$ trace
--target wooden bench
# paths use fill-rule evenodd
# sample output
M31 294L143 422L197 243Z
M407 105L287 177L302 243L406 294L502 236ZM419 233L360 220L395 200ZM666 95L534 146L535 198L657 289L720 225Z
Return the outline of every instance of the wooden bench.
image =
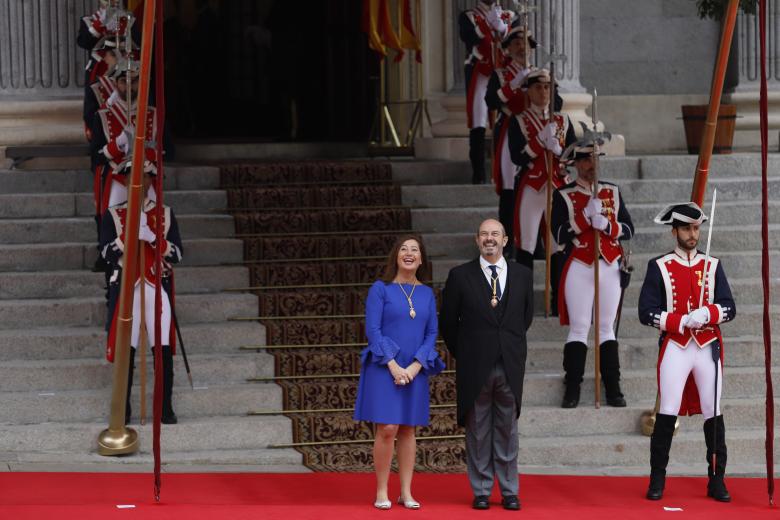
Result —
M12 160L11 169L15 169L25 162L31 159L45 157L54 157L58 158L69 157L79 157L88 156L90 152L89 144L50 145L32 145L10 146L5 149L5 157Z

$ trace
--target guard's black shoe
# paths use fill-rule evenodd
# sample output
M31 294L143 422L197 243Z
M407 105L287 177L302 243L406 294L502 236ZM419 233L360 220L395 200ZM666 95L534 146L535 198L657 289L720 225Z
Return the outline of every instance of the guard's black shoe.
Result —
M646 496L647 500L659 500L663 497L663 493L665 485L665 470L651 470L650 481Z
M627 405L625 398L621 394L620 396L610 397L606 397L606 402L609 406L614 407L626 407Z
M655 488L651 485L648 489L645 497L649 500L653 500L655 501L660 500L663 496L663 488Z
M475 496L472 505L473 509L483 510L487 510L490 506L489 501L489 496L479 495L481 496Z
M731 502L731 497L727 490L722 476L714 476L709 479L707 496L722 502Z
M502 505L504 509L509 510L520 510L521 506L518 497L513 495L507 495L502 498Z
M162 424L177 424L178 422L177 415L176 417L175 413L171 413L171 414L162 416L161 421Z
M580 385L567 385L564 397L562 401L561 407L569 409L577 407L580 399Z

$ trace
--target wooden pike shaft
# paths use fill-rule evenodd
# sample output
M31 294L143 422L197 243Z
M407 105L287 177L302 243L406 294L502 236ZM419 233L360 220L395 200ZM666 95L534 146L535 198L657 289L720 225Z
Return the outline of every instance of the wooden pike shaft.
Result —
M600 375L600 334L599 330L600 316L600 293L599 289L600 277L599 266L600 268L600 231L594 229L594 362L595 366L594 375L595 387L595 409L600 409L601 386ZM599 163L599 142L597 137L593 144L594 175L593 186L593 197L598 199ZM594 132L597 132L598 119L597 116L597 92L594 88L592 117L594 126Z
M701 207L703 203L714 142L720 104L731 44L735 27L739 0L729 0L726 15L723 21L723 27L717 59L713 75L712 82L709 107L702 137L691 197L691 200Z

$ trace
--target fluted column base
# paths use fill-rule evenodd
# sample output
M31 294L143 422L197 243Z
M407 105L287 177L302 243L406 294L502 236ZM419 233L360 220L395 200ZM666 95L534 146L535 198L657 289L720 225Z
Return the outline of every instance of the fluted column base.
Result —
M735 124L734 146L745 149L760 148L759 91L743 90L723 96L723 102L737 105L737 118ZM780 89L768 90L768 134L770 151L777 151L780 141L778 134L780 127Z
M42 100L36 101L0 101L0 147L34 144L81 144L85 142L83 122L83 102L81 98L75 99Z

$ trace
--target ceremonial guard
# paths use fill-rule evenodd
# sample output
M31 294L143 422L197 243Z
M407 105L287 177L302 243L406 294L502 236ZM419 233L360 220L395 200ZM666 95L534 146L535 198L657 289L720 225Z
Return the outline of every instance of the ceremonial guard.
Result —
M97 111L92 122L92 131L91 150L94 179L94 195L97 223L100 230L100 217L109 207L125 202L127 198L126 177L131 158L131 147L134 136L137 116L134 101L128 106L128 101L136 98L138 86L137 61L120 61L115 68L113 80L116 90L108 99L103 108ZM146 133L148 142L155 142L157 138L155 107L148 107L146 117ZM154 148L147 145L144 151L146 161L156 161ZM127 79L128 74L130 78L129 86Z
M492 165L492 176L495 190L499 197L499 218L509 237L513 237L513 212L515 201L515 177L517 169L511 159L507 134L511 118L519 114L527 108L527 98L524 91L520 88L530 69L527 65L528 61L528 50L536 47L536 43L529 32L526 37L526 28L519 18L514 20L507 35L502 43L507 55L503 60L503 66L492 73L488 86L485 99L489 109L498 111L498 117L493 132L494 158ZM514 248L510 247L508 253Z
M708 257L697 250L700 225L708 219L694 202L669 205L655 219L656 223L670 225L676 242L674 250L649 261L639 299L638 312L642 323L659 329L658 385L660 402L651 440L651 472L647 498L658 501L663 495L666 471L677 415L703 414L709 478L707 494L716 500L727 502L731 500L724 482L727 455L724 421L719 409L723 355L720 324L735 319L736 308L723 267L717 258Z
M524 84L529 102L528 108L518 115L511 118L508 130L509 147L511 159L518 171L513 212L514 219L513 230L518 262L533 270L533 259L540 230L546 229L545 214L547 207L547 186L551 168L553 190L567 183L567 173L560 163L560 157L563 151L576 141L574 129L568 116L558 113L550 114L551 79L549 69L534 69L526 76ZM557 274L563 261L560 253L552 254L553 275ZM557 284L553 283L553 309L555 309L555 289Z
M619 307L621 291L620 261L624 254L619 241L633 238L634 227L617 185L596 179L596 159L592 144L587 146L574 146L572 158L577 172L576 180L560 188L553 195L552 228L554 239L560 244L565 244L566 260L560 282L558 308L560 323L570 327L564 348L563 367L565 371L565 392L561 407L572 408L578 406L587 353L587 341L593 315L595 291L594 260L599 262L598 298L599 320L597 324L599 335L600 371L606 390L606 401L609 406L626 407L626 402L620 388L620 364L614 324ZM595 253L596 233L599 233L599 252ZM594 197L593 182L599 183Z
M488 123L488 108L485 98L490 77L503 54L499 46L509 31L509 25L515 13L504 10L493 0L479 0L474 8L461 13L459 19L459 31L461 40L465 43L467 50L467 58L465 62L465 79L467 87L467 105L466 109L469 132L469 155L472 168L472 183L477 184L485 183L485 134Z
M144 162L144 200L139 231L139 248L143 270L139 269L134 289L131 337L131 347L126 412L126 423L131 417L130 399L134 367L135 351L139 344L141 315L146 329L149 345L154 345L155 307L155 277L154 266L156 242L157 220L155 199L151 197L151 187L156 175L156 163L148 160ZM160 322L162 332L163 388L162 423L175 425L177 418L172 407L173 367L173 355L175 351L175 327L173 309L175 305L175 300L172 265L181 261L183 249L175 214L170 207L164 205L162 221L164 242L162 246L163 263L162 282L163 289ZM127 210L127 202L108 209L102 220L100 247L102 256L110 266L107 355L108 361L113 362L122 270L126 260L123 255L124 251ZM141 287L144 288L144 306L141 310Z

